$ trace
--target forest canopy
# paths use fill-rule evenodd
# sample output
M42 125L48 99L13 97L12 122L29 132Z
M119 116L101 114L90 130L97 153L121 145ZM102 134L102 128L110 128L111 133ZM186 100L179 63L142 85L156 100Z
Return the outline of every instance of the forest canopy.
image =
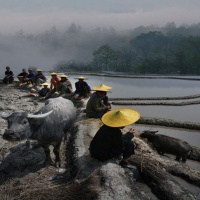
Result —
M126 35L119 35L113 30L113 34L106 37L108 38L107 43L101 45L92 52L93 58L87 62L79 62L75 61L68 63L57 65L56 69L58 70L62 68L63 71L66 67L68 70L97 71L107 71L122 72L140 74L179 74L183 75L190 74L200 74L200 24L197 25L176 27L175 23L168 23L164 28L148 27L139 27L131 31Z
M117 31L111 27L110 29L102 28L98 28L91 30L83 30L81 26L73 24L62 30L58 30L55 26L44 32L36 34L26 34L21 30L11 36L6 36L0 35L1 56L7 53L13 56L9 59L15 59L12 63L16 63L16 55L31 54L27 59L21 59L23 65L28 65L39 67L40 64L44 66L51 64L54 70L59 71L79 71L94 72L106 71L121 72L137 74L170 74L193 75L200 74L200 24L184 25L177 28L175 22L171 22L162 27L151 26L147 27L141 26L136 28L123 31Z

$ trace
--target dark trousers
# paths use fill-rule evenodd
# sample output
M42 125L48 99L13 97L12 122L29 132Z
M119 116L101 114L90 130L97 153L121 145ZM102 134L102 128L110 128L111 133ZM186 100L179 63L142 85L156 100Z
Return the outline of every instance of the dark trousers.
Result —
M134 136L133 134L128 132L128 134L127 132L124 136L123 134L123 159L125 159L129 157L134 154L134 144L132 140L131 140Z

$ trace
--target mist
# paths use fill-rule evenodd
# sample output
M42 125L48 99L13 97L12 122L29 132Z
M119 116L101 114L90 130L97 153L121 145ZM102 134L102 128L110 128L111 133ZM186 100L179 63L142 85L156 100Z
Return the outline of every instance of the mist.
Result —
M167 29L176 28L176 24L173 22L169 22L164 27L154 26L141 26L121 31L113 29L115 28L98 27L94 29L86 29L73 23L68 27L60 29L54 26L44 31L36 33L26 33L22 29L12 34L5 34L7 35L0 34L0 61L1 59L0 68L0 77L4 76L6 66L9 66L16 76L21 72L22 68L40 68L45 71L52 71L57 65L61 63L80 62L84 63L91 62L93 58L93 52L97 50L101 46L106 44L110 46L114 49L121 49L130 45L130 41L141 33L152 31L166 31ZM199 34L199 30L200 24L190 26L186 25L184 30L191 31L187 34ZM180 28L181 34L183 29Z
M80 25L71 24L70 26L63 30L59 30L55 26L43 32L35 34L28 34L21 30L12 35L0 35L0 55L1 59L0 68L1 68L0 77L4 76L6 66L10 66L11 70L15 73L15 78L21 71L23 67L27 69L32 67L36 68L40 68L46 71L53 70L57 63L74 61L79 62L90 62L93 57L93 52L100 46L107 43L113 46L121 45L121 41L120 43L119 40L122 36L118 34L113 28L105 29L107 28L98 28L88 31L83 31ZM126 43L123 38L123 43Z

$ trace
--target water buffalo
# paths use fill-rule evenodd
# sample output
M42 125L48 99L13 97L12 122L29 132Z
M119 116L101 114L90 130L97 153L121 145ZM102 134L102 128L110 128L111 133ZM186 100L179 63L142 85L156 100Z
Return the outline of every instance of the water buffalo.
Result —
M158 153L162 155L165 153L176 155L176 160L179 161L182 157L182 161L185 162L188 155L192 150L192 148L187 142L180 139L175 138L168 136L160 134L154 134L159 131L149 131L149 130L141 133L140 136L142 138L147 138L147 139L153 146L157 151Z
M59 151L60 145L65 132L70 128L74 121L76 117L76 110L73 103L69 100L65 99L61 97L57 97L59 98L50 99L46 101L44 106L37 112L33 114L29 114L25 112L16 112L9 114L4 112L1 114L2 118L7 120L8 124L8 129L6 129L3 135L3 139L10 141L17 141L29 138L38 141L38 145L44 148L45 153L46 157L45 163L51 161L50 154L49 145L53 145L54 149L53 150L55 157L56 167L60 167L60 162Z

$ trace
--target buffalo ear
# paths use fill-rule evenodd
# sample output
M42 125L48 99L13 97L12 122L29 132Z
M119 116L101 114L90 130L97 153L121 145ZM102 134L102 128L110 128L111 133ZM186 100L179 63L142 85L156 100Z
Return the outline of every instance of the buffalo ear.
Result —
M1 116L2 118L6 120L10 115L9 113L3 112L2 111Z

